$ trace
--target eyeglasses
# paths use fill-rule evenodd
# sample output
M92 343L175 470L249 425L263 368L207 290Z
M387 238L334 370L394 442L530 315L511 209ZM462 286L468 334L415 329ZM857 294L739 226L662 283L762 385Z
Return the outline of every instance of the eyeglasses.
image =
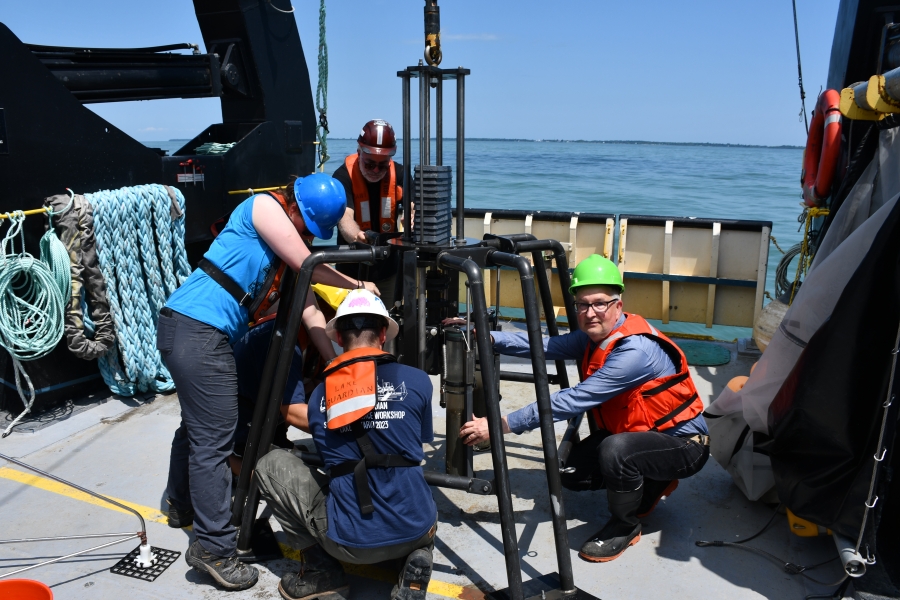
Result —
M390 164L390 161L381 161L363 160L362 162L364 167L369 170L374 171L378 171L387 170Z
M576 311L580 314L586 314L590 308L597 314L604 315L608 310L610 305L618 301L620 298L614 298L608 301L599 301L591 303L579 302L575 302Z

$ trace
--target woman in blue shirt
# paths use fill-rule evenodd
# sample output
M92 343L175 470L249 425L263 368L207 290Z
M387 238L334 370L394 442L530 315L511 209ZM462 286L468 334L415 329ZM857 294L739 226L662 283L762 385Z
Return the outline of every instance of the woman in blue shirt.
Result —
M223 588L237 590L252 587L258 579L258 570L237 560L235 527L230 524L231 472L228 463L238 412L238 384L232 346L247 330L250 316L246 307L237 300L239 289L251 298L268 291L262 288L276 255L296 272L311 253L306 244L314 238L331 239L335 225L346 210L346 196L342 185L322 172L295 181L284 189L286 210L269 194L257 194L242 202L229 217L228 224L214 240L200 265L182 286L172 294L159 317L156 343L177 387L183 420L173 439L167 494L171 506L169 524L175 528L193 524L196 538L184 556L189 565L212 576ZM313 273L312 281L346 289L364 288L378 294L376 285L349 277L321 264ZM333 353L324 331L325 321L309 294L303 316L313 342Z

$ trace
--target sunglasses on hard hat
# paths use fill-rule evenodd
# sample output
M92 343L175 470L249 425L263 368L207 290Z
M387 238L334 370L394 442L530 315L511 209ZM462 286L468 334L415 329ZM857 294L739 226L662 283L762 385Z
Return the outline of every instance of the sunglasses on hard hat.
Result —
M362 162L363 166L368 170L373 171L378 171L387 170L390 164L390 160L384 161L376 161L368 159L363 159Z

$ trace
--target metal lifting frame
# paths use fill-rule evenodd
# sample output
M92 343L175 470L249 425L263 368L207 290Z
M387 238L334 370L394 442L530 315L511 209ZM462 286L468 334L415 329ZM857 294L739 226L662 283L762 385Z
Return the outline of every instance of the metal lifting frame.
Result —
M547 371L540 326L540 316L534 282L536 277L545 313L552 315L552 302L543 251L550 250L554 254L570 320L574 317L574 301L568 292L569 278L565 252L559 243L552 240L536 240L529 234L519 236L493 237L478 245L446 250L438 254L436 262L439 268L461 272L466 275L471 295L473 322L479 354L484 357L493 356L481 268L511 267L518 271L522 284L537 401L541 422L541 435L547 474L562 596L587 596L574 585L559 470L560 458L557 448L550 403ZM314 268L327 262L364 262L382 259L391 251L391 247L358 245L364 248L318 251L306 259L299 274L287 279L263 374L253 421L244 457L244 465L255 465L271 444L293 352L292 344L302 323L300 317ZM508 598L522 600L524 595L505 447L503 440L498 390L492 385L484 385L485 405L492 442L491 451L495 477L494 481L427 471L424 476L429 485L452 488L483 495L495 493L497 497L509 584ZM250 537L260 498L250 469L242 469L233 507L233 522L241 525L237 550L242 554L250 553ZM482 360L482 376L485 382L498 381L493 360ZM311 453L301 453L300 457L310 465L322 465L321 457ZM558 377L564 385L568 385L564 362L557 361ZM533 268L518 252L531 252L537 269ZM550 335L558 335L558 329L553 319L547 319Z

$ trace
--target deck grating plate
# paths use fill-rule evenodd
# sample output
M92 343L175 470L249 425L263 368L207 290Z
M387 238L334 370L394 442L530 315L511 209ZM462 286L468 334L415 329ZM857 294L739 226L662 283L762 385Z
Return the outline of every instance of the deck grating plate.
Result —
M139 553L139 545L109 570L113 573L152 582L156 579L170 566L179 558L182 552L163 549L156 547L151 547L151 551L156 555L156 560L154 565L148 568L143 568L139 567L134 563Z

